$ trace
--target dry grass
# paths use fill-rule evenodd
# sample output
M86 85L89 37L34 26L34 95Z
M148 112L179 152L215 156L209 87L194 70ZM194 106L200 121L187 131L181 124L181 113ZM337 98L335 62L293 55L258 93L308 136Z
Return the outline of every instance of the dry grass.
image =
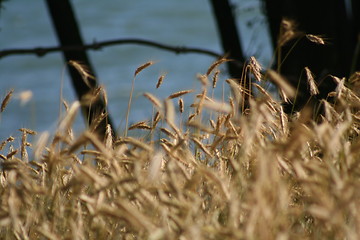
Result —
M6 95L2 101L0 109L0 113L2 113L5 109L10 100L12 95L14 91L12 88Z
M312 122L310 109L304 109L298 114L289 118L283 111L280 103L271 98L261 86L256 84L263 96L258 99L250 99L251 111L240 115L239 110L243 90L231 79L232 97L226 102L220 102L207 95L206 80L193 104L194 108L182 121L186 123L186 127L180 127L177 120L183 115L176 111L171 99L160 100L151 94L144 94L159 112L155 116L135 124L129 128L144 132L146 137L121 137L112 143L110 134L104 144L89 130L77 136L71 130L71 123L80 103L75 103L70 107L59 128L52 136L48 133L43 133L32 147L27 136L36 132L26 129L21 129L20 139L10 137L1 143L0 208L0 239L217 239L360 239L360 141L358 137L360 122L358 89L350 89L340 81L335 105L324 101L325 113L320 123ZM292 91L277 73L269 71L270 77L279 84L287 95L291 95ZM180 91L168 97L177 97L189 91ZM216 62L210 69L209 74L221 62ZM27 154L29 148L34 148L34 154ZM159 120L165 123L158 127ZM212 116L208 120L203 116Z

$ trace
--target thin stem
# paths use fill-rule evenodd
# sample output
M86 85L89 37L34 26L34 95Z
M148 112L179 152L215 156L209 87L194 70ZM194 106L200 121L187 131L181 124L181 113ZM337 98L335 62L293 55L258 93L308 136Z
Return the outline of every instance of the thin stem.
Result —
M129 98L127 111L126 116L126 122L125 126L124 137L127 137L128 132L128 128L129 122L128 123L130 111L132 99L134 88L134 87L136 76L134 76L132 83L130 94Z

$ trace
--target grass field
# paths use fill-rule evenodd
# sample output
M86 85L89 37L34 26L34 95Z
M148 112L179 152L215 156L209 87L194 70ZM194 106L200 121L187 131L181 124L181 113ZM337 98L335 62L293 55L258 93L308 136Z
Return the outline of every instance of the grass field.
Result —
M259 96L250 100L250 110L242 112L243 98L246 93L236 81L231 79L226 80L232 93L221 101L213 99L211 93L219 77L218 66L225 61L216 61L199 79L202 83L202 89L184 90L170 94L167 99L159 99L151 93L144 94L149 100L149 107L154 107L154 116L149 116L149 120L131 125L128 132L137 131L136 137L129 137L127 133L113 142L110 130L103 143L89 130L79 134L72 131L72 122L82 103L76 102L70 105L56 132L37 133L28 129L20 129L19 137L4 138L0 146L1 169L0 178L0 239L10 239L203 239L360 239L360 142L358 137L360 120L359 73L355 74L349 79L333 79L338 82L338 88L330 94L337 100L333 103L323 100L324 114L313 121L314 109L308 108L290 116L283 112L281 102L273 98L259 83L252 86L258 89ZM268 70L265 75L274 81L290 100L295 91L276 72ZM184 116L182 96L192 91L197 94L190 108L189 116ZM259 80L265 80L253 58L247 69ZM11 97L10 92L1 104L1 114L6 114L6 106ZM136 70L136 75L150 65Z

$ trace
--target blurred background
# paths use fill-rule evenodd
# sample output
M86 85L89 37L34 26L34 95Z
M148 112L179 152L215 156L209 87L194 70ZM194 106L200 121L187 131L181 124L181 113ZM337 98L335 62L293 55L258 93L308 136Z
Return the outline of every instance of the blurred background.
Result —
M108 1L86 0L73 0L72 2L82 34L85 43L89 43L122 38L141 38L176 46L198 47L222 53L214 17L208 0L179 0L138 0ZM119 45L107 47L96 51L88 51L100 84L104 86L108 94L109 111L118 130L122 131L125 125L125 119L129 95L134 72L137 67L150 60L157 62L139 74L136 80L134 96L130 114L130 123L151 118L152 114L152 104L141 94L149 92L160 98L164 98L176 91L188 89L200 90L200 84L196 78L197 73L205 73L210 64L216 59L205 55L195 54L176 54L149 47L137 45ZM11 135L16 136L20 135L19 128L24 127L39 131L54 131L58 124L61 95L69 104L76 99L62 57L61 53L50 53L43 57L32 55L18 55L8 56L0 59L0 94L1 100L10 89L14 89L12 100L0 117L0 141ZM10 0L5 2L0 14L0 49L47 47L58 46L57 40L44 1ZM237 22L245 52L248 57L255 55L264 66L268 66L272 52L267 32L267 27L259 0L234 0ZM228 88L224 82L227 77L225 66L215 94L218 99ZM75 125L76 130L81 131L84 127L83 117L79 113ZM160 89L155 88L158 76L167 74ZM189 105L193 99L193 94L185 98L185 105ZM22 101L24 96L31 96L27 102Z

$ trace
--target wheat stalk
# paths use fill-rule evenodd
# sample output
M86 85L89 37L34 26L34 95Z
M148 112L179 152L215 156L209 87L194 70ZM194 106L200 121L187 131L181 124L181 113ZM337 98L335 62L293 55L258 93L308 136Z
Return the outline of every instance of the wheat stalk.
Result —
M173 99L184 95L190 93L194 91L195 90L181 90L183 91L179 91L172 94L168 96L168 99Z
M9 102L14 91L12 88L6 95L1 104L0 111L1 114L5 109Z
M132 82L131 89L129 97L128 106L127 108L126 119L125 127L124 136L127 137L129 122L129 118L131 105L134 89L136 76L143 70L148 67L154 64L154 62L153 61L149 61L140 66L135 70L134 75Z

